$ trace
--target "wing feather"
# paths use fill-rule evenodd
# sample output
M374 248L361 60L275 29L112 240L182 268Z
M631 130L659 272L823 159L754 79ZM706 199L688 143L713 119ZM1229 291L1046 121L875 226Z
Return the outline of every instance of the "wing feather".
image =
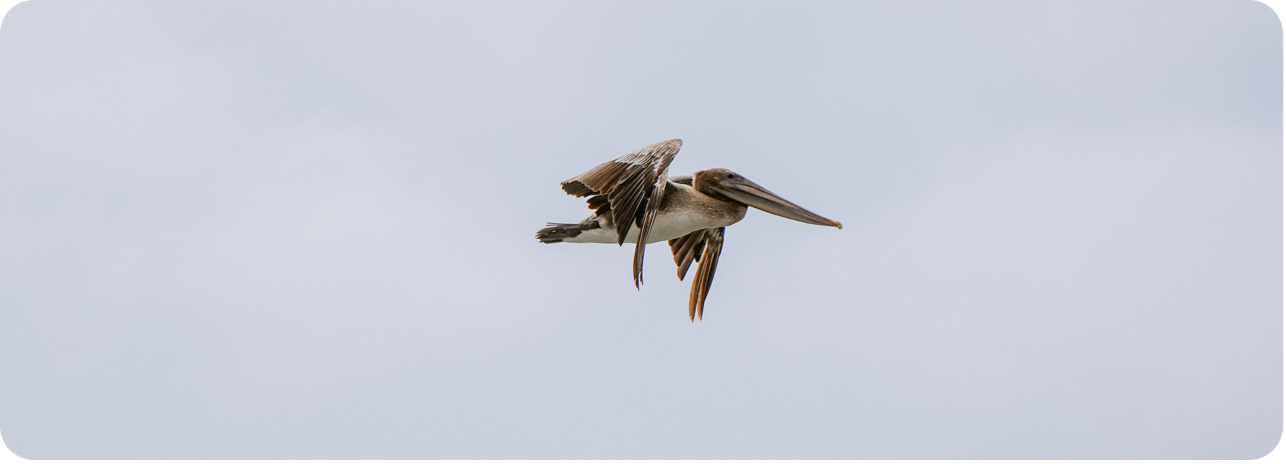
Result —
M690 320L695 312L697 319L702 317L704 304L709 292L717 266L722 247L725 228L721 227L706 230L710 232L705 242L705 248L704 252L699 260L699 264L690 295L689 310Z
M674 139L643 147L631 153L600 165L578 176L563 182L562 187L566 193L579 197L590 195L606 195L619 246L623 244L631 226L637 226L639 230L634 257L633 274L636 288L642 283L642 270L645 245L663 198L668 183L667 168L681 147L681 140ZM591 197L591 207L596 209L599 214L605 213L601 205L597 205Z
M700 318L703 314L704 303L709 292L722 248L725 227L698 230L682 237L669 241L678 270L678 277L683 280L693 260L700 263L696 272L690 294L689 307L689 313L690 319Z
M677 274L680 280L684 280L691 263L699 258L705 245L705 241L708 233L708 229L701 229L684 236L669 241L678 271Z

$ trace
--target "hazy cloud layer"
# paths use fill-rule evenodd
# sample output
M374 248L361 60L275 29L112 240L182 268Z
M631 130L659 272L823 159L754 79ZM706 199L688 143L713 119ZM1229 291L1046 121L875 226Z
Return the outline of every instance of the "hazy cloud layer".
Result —
M1275 447L1282 428L1282 34L1274 12L1255 2L303 2L31 1L12 9L0 29L0 411L0 430L9 449L27 458L1255 458ZM672 173L724 166L846 226L843 230L806 226L755 211L730 230L704 322L687 322L688 282L677 281L666 246L650 247L642 292L630 283L630 247L539 244L531 235L546 221L575 221L589 212L557 182L640 146L678 136L686 141Z

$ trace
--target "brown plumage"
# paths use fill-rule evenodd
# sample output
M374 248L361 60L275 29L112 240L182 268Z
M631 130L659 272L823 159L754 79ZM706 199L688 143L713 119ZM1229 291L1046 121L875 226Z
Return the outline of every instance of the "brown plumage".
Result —
M840 227L839 223L822 217L786 200L731 171L719 168L699 171L693 175L669 177L666 171L683 143L675 139L647 146L596 167L561 184L564 192L579 197L589 197L586 204L595 214L576 224L551 223L535 235L543 243L624 243L632 232L636 232L633 274L636 289L641 285L645 245L651 241L668 240L678 269L678 277L683 280L692 263L699 263L693 282L689 302L689 319L701 318L722 248L726 226L736 223L744 217L748 206L804 223Z
M598 194L606 196L618 238L618 245L622 245L632 224L640 230L636 244L633 267L633 275L636 288L642 283L642 270L645 246L668 182L668 166L683 144L680 139L674 139L644 147L615 160L604 163L576 177L562 183L563 190L569 194L580 197L590 194ZM592 198L590 207L602 212L602 206L595 207Z
M703 314L704 303L709 291L722 247L725 227L698 230L680 238L668 240L678 269L677 276L683 281L693 261L700 262L697 271L690 294L689 309L690 320L695 316L699 319Z

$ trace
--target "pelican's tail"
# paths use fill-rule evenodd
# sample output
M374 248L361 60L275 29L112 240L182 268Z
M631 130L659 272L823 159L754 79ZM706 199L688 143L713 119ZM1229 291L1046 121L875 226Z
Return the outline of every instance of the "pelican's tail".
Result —
M536 238L543 243L555 243L562 242L566 239L578 236L582 231L600 228L600 225L595 221L586 221L576 224L548 223L548 226L540 230L536 234Z

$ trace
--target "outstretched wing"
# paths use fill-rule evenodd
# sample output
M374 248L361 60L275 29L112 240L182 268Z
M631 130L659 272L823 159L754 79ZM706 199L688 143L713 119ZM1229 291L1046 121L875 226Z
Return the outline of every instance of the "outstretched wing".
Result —
M689 305L689 313L690 319L702 317L704 303L710 289L722 247L725 227L698 230L679 238L669 240L678 270L678 277L683 281L690 266L694 260L700 263L691 289Z
M639 228L634 257L633 272L636 288L642 283L642 270L645 245L661 203L668 180L667 173L669 165L681 147L681 140L674 139L644 147L614 160L602 164L578 176L563 182L562 187L566 193L579 197L594 195L606 196L606 204L598 197L590 198L590 205L601 214L610 212L619 245L622 245L632 225Z

